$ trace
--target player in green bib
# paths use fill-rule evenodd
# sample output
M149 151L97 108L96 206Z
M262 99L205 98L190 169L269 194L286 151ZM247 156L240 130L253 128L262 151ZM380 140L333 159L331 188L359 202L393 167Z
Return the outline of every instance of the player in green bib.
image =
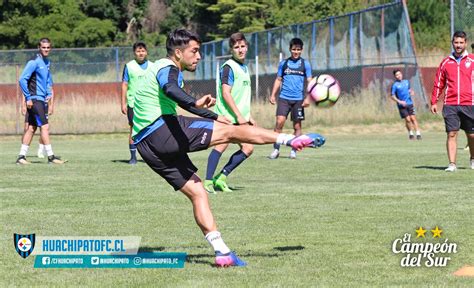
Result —
M200 179L196 174L197 169L189 158L188 153L207 149L211 146L229 143L241 143L264 144L277 143L290 146L295 149L300 150L306 147L318 147L324 144L324 138L317 134L309 134L296 137L292 135L278 133L255 126L245 125L234 126L226 117L205 109L214 105L216 101L211 95L205 95L197 100L182 89L184 84L182 71L195 71L200 59L200 39L194 32L178 28L169 34L166 43L167 57L160 60L150 65L150 69L137 89L134 104L133 130L132 135L138 151L147 165L167 181L174 189L182 192L192 203L195 220L207 240L214 250L215 254L215 264L220 267L235 266L243 266L247 265L224 243L211 211L207 193ZM200 117L189 117L176 114L178 106Z
M136 148L131 137L132 133L134 108L134 103L136 91L141 85L141 82L146 74L150 69L149 61L147 59L147 48L145 42L138 41L133 46L133 50L135 57L135 59L127 63L124 68L123 73L121 90L122 94L121 101L121 110L124 115L127 115L128 121L130 127L129 140L129 148L131 156L128 164L137 164L136 153Z
M245 60L248 49L248 43L243 33L238 32L231 35L229 39L229 46L232 58L228 60L221 66L220 75L216 81L217 96L215 110L218 115L222 115L231 120L234 125L254 125L255 123L250 114L251 100L251 88L250 75ZM218 190L225 192L232 192L228 185L226 180L228 175L253 153L253 144L242 143L239 150L232 155L227 163L219 174L213 178L216 169L222 153L226 150L229 144L223 144L215 146L208 158L206 178L204 182L204 186L207 192L214 194Z

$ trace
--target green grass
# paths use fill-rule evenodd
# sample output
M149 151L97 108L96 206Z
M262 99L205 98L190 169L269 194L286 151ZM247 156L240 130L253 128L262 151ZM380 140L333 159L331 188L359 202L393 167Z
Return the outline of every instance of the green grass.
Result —
M346 135L328 134L325 148L300 152L296 161L286 159L289 149L283 149L281 158L274 161L265 158L272 151L270 146L258 147L253 156L229 177L231 185L241 187L236 193L210 195L213 211L225 241L250 264L245 268L217 269L212 267L212 252L193 220L190 202L182 195L174 191L144 163L132 167L119 161L128 159L126 135L52 136L55 152L71 161L63 166L49 166L44 160L28 157L34 164L27 166L16 166L14 162L19 149L19 137L0 137L0 185L2 234L0 239L1 263L0 286L75 286L232 287L279 287L314 286L344 287L361 286L437 286L460 287L472 285L472 278L458 278L451 274L465 265L474 265L473 171L468 168L468 151L459 150L458 159L459 171L448 174L442 170L447 164L443 132L426 132L423 141L408 141L403 133ZM149 251L186 252L189 256L184 269L33 269L33 256L23 259L17 255L12 242L13 233L34 233L38 236L142 236L141 249ZM419 225L431 229L437 224L443 231L442 236L458 244L458 252L445 268L400 268L401 256L391 253L391 242L407 233L414 233ZM200 176L204 175L208 151L191 154ZM226 161L236 146L232 146L223 158L221 165ZM459 146L465 145L465 136L459 138ZM37 150L34 143L30 155ZM428 241L433 241L428 230Z

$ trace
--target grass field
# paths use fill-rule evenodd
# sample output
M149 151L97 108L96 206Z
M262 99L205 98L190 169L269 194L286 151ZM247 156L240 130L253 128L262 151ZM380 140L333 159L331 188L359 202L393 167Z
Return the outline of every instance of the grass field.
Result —
M32 166L18 166L14 164L19 148L19 137L0 136L0 185L2 234L0 239L1 263L0 286L60 286L247 287L286 287L319 286L339 287L370 286L423 286L472 287L473 278L456 277L451 274L465 265L474 265L474 170L467 169L469 153L460 149L458 156L459 171L449 174L443 171L447 163L444 145L445 134L441 132L426 132L422 141L408 141L403 133L386 133L333 134L328 130L325 148L303 151L294 161L284 157L274 161L266 159L272 147L258 147L253 156L231 175L230 184L239 188L235 193L210 195L214 214L226 243L250 264L245 268L217 269L212 266L212 251L192 219L191 205L183 195L175 192L143 163L133 167L122 162L128 158L126 134L71 136L53 136L53 146L56 153L71 161L63 166L48 166L45 161L31 156ZM59 236L142 236L141 251L187 252L189 256L184 269L33 269L33 256L23 259L16 253L12 241L13 233ZM452 259L445 268L400 268L401 255L391 253L392 242L406 233L416 235L415 230L419 225L432 230L437 224L443 231L442 238L458 244L458 253L450 255ZM204 176L208 151L191 154L200 176ZM465 136L459 138L459 147L465 145ZM233 149L229 149L222 162L226 161ZM428 230L426 241L434 241ZM286 156L289 150L284 148L282 155ZM34 143L30 155L37 149Z

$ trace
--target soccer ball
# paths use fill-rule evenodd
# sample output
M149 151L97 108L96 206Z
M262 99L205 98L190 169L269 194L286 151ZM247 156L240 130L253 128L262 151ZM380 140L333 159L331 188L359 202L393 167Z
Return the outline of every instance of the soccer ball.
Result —
M322 74L312 79L312 80L307 87L307 91L318 107L330 107L334 105L338 101L341 91L339 83L333 76L326 74Z

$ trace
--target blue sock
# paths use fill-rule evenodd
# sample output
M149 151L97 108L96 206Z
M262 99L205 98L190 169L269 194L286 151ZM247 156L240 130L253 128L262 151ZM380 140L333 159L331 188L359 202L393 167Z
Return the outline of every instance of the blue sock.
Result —
M227 176L245 160L247 159L247 156L241 149L233 154L229 160L229 161L224 167L222 171L223 174Z
M280 148L280 144L278 144L274 143L273 145L274 149L279 150Z
M208 158L208 162L206 176L206 180L212 180L213 177L219 161L222 154L218 151L214 149L213 149L210 154Z
M136 159L136 145L132 144L129 144L129 148L131 156L131 159Z

